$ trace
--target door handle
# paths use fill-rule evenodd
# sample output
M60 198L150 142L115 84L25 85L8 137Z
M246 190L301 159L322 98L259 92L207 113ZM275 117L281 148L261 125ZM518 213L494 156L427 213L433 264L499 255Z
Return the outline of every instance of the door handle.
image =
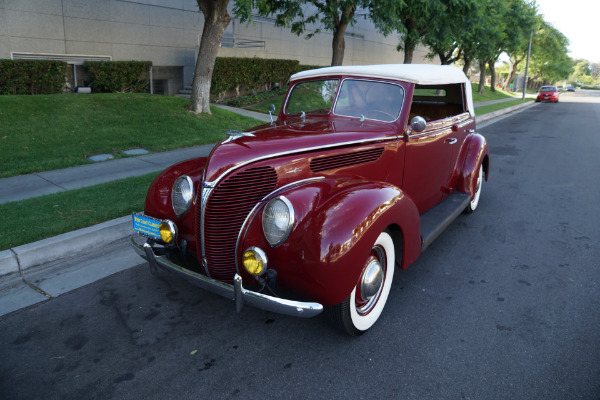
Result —
M445 143L450 144L455 144L458 140L455 138L450 138L445 140Z

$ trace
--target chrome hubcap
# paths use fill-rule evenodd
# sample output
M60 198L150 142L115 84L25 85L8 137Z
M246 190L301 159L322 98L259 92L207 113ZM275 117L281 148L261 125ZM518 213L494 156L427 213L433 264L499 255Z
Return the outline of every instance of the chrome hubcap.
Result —
M385 274L385 253L381 248L377 247L372 250L371 257L367 260L367 265L361 278L360 287L360 294L356 306L358 313L365 314L369 312L377 302L383 285Z
M383 281L383 272L380 264L378 260L374 259L370 261L365 270L361 284L361 296L364 301L368 301L374 296L376 295L380 288Z

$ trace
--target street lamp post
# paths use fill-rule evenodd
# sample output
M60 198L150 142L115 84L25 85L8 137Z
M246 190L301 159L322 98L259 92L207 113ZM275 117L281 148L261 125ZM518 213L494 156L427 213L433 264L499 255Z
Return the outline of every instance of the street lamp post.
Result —
M529 44L528 49L526 65L523 91L522 100L524 100L526 96L527 83L528 77L528 70L530 58L532 42L533 33L532 29L530 36Z

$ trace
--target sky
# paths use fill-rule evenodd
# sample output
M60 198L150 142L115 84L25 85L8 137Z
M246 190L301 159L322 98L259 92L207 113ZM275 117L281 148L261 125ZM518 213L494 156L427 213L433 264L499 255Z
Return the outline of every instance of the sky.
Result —
M539 14L543 15L546 22L550 23L570 40L569 51L569 56L574 59L585 59L593 63L600 63L600 39L598 34L600 31L598 26L600 22L600 0L537 0L536 2Z

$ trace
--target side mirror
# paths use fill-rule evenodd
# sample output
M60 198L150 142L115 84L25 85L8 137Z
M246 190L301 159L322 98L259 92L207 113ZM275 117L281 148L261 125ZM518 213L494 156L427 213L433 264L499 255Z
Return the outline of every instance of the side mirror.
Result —
M420 116L416 116L412 118L411 123L412 130L415 132L422 132L426 127L426 122L424 118Z

